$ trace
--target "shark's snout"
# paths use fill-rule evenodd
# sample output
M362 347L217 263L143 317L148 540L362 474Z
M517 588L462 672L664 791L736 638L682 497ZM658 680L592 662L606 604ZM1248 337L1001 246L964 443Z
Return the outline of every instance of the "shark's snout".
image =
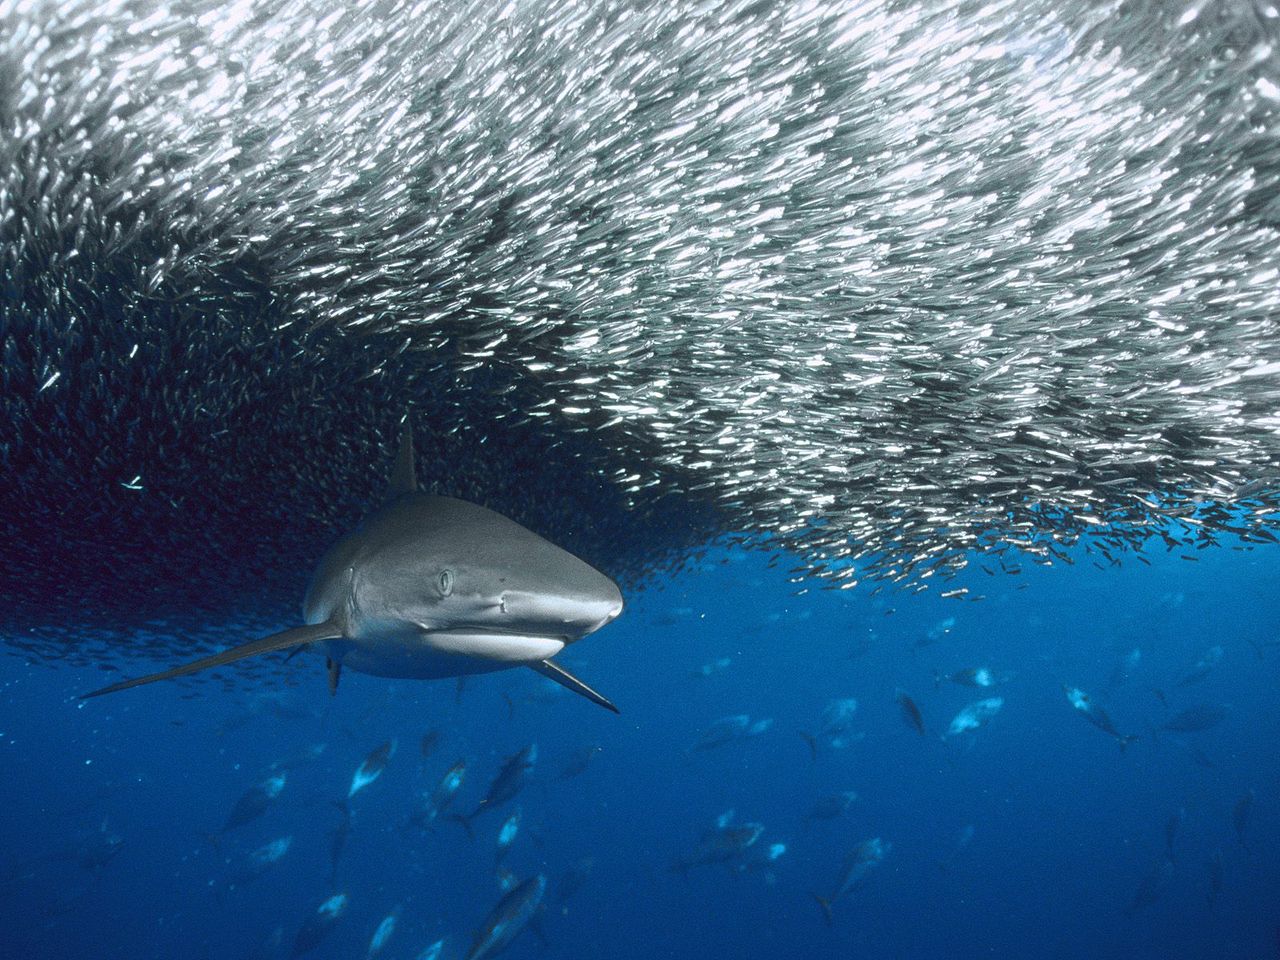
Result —
M616 584L601 575L599 583L593 583L588 591L581 589L552 592L505 591L501 599L501 606L512 627L542 634L562 636L569 640L576 640L593 633L619 616L623 609L624 603Z

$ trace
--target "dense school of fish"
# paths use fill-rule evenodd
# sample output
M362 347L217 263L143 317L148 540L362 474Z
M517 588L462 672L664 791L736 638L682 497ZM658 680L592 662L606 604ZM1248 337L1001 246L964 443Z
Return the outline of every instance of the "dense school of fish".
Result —
M151 0L0 1L0 483L5 642L62 655L102 634L54 627L154 618L131 649L208 646L198 621L251 593L278 619L296 596L304 564L373 499L372 460L389 461L395 420L410 402L425 415L420 449L431 489L489 505L627 581L726 531L795 547L806 571L839 584L890 579L920 585L963 564L974 546L1008 569L1081 539L1104 561L1151 538L1177 550L1234 532L1271 540L1280 465L1280 230L1275 23L1249 3L898 2L871 4L680 0L642 11L611 0L445 3L388 0L166 4Z

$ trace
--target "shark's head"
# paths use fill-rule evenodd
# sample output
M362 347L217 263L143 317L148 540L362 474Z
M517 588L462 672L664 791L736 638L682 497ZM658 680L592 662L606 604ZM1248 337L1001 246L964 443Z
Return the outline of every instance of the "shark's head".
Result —
M401 615L431 630L473 629L504 634L556 637L566 643L588 636L617 617L624 607L620 591L612 580L572 554L501 515L480 506L451 498L419 495L393 509L403 521L410 519L415 530L415 561L410 567L415 581L402 601Z
M437 667L428 662L432 654L459 655L497 663L537 662L555 655L567 644L591 634L617 617L624 607L621 592L612 580L583 561L517 523L482 506L451 498L410 493L391 501L325 559L307 602L307 618L314 623L338 616L346 636L360 643L368 657L378 656L379 640L392 641L398 649L387 657L405 658L408 634L422 647L421 664L403 667L429 676ZM374 673L374 663L360 667Z

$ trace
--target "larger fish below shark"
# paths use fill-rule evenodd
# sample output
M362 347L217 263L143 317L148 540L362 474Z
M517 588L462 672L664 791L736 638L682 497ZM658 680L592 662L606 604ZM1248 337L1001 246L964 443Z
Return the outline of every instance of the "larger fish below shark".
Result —
M527 666L615 713L616 705L550 659L568 644L597 631L621 614L624 602L616 583L583 561L496 512L466 501L419 492L416 479L411 426L406 416L400 449L383 506L328 551L318 566L303 604L305 624L162 672L119 682L85 695L91 697L186 675L260 654L303 647L322 649L326 656L332 693L343 667L378 676L431 679Z
M0 638L38 658L101 663L212 647L228 626L205 620L252 592L264 623L292 605L330 530L351 525L376 492L364 463L391 455L393 409L430 409L418 425L419 464L437 491L491 507L630 585L726 532L796 550L803 568L830 583L938 584L977 556L992 573L1087 543L1103 565L1144 544L1188 548L1229 536L1271 543L1280 511L1280 162L1277 21L1258 3L900 2L673 0L633 17L597 0L486 0L353 6L345 0L231 5L222 0L34 0L0 6ZM103 637L153 619L126 649Z

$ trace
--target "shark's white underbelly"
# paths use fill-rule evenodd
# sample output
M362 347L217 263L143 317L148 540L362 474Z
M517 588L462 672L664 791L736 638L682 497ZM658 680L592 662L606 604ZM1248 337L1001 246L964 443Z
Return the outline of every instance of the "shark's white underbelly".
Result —
M537 662L552 657L563 649L565 642L562 638L461 631L433 632L412 635L399 635L374 638L362 637L357 644L345 639L324 644L326 654L341 663L344 668L372 675L401 678L433 679L496 671Z

